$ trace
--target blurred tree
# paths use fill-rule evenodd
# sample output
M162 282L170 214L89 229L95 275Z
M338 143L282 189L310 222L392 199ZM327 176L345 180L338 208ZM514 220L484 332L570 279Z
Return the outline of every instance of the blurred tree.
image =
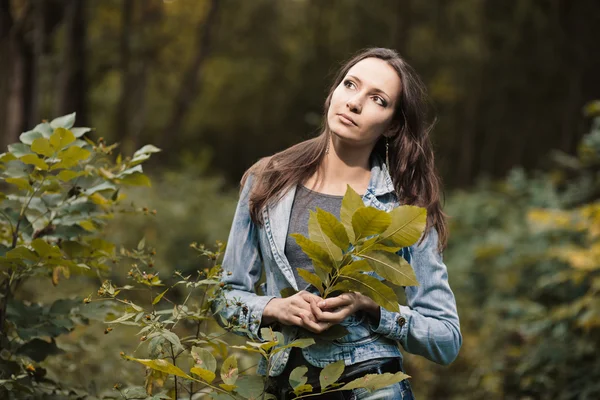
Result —
M525 0L518 3L470 0L417 2L339 0L326 2L311 0L202 1L120 0L97 2L62 0L0 0L0 53L8 62L0 65L0 117L4 145L35 118L42 118L68 107L84 117L87 109L94 109L90 123L131 149L143 141L160 142L170 150L161 155L160 162L178 166L182 160L212 155L212 166L224 172L233 183L254 160L312 136L320 124L326 92L338 64L360 48L371 46L395 47L416 68L427 84L439 119L434 133L440 168L449 186L468 186L480 175L501 176L515 164L531 168L541 164L552 147L572 153L586 126L576 110L600 92L600 55L595 51L596 37L600 36L600 3L593 0Z

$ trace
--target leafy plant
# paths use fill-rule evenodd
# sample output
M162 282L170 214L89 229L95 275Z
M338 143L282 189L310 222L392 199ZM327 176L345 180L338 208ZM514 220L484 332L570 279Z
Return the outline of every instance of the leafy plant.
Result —
M213 399L276 399L268 392L270 380L259 375L243 374L239 361L244 359L244 352L264 357L269 365L273 356L283 350L292 347L304 348L315 343L313 338L298 339L286 344L282 333L274 331L270 328L262 328L261 332L264 342L247 341L245 345L232 345L222 339L223 332L206 333L211 330L203 323L214 320L209 303L221 295L230 288L219 279L223 272L219 263L225 246L218 241L214 252L202 245L192 244L192 248L213 262L211 267L187 276L176 270L174 274L176 281L168 286L155 275L140 269L135 262L128 273L131 284L119 287L106 280L99 291L99 298L90 300L91 304L98 301L112 300L121 304L120 310L115 312L106 322L111 331L120 325L138 326L139 346L134 352L142 351L140 346L145 345L148 356L144 357L122 354L123 359L134 361L145 366L147 371L144 387L118 388L127 399L126 389L139 394L143 388L147 396L159 396L163 394L176 398L184 391L190 396L200 393L210 394ZM328 366L322 371L321 392L366 387L372 390L392 384L408 377L404 373L388 374L341 383L337 382L344 367L341 362ZM290 382L299 398L313 391L313 387L307 384L301 366L290 376ZM140 242L137 249L125 254L134 261L145 256L145 243ZM187 292L181 303L171 299L176 287L184 288ZM149 292L150 296L138 296L140 301L132 301L123 297L128 293L138 295L141 290ZM245 329L233 322L224 326L226 331L236 331ZM228 305L244 306L233 300ZM232 349L242 350L242 353L231 353ZM174 384L166 385L171 376ZM167 302L171 306L164 307Z
M32 304L19 300L17 295L24 282L33 277L45 277L55 286L74 275L97 277L110 273L112 263L118 260L114 244L102 238L102 227L118 212L140 212L134 205L126 207L119 206L126 196L119 191L122 187L132 185L150 185L149 179L143 174L141 163L160 150L150 144L124 160L119 154L114 163L111 159L117 144L106 145L101 137L96 143L85 136L91 128L74 127L75 113L38 124L33 130L20 134L20 143L8 145L8 151L0 155L1 183L7 190L0 193L0 393L26 393L30 395L59 388L60 384L45 378L46 370L39 365L49 356L65 352L56 345L55 338L73 330L76 325L87 324L90 318L103 318L107 309L100 307L82 309L82 298L57 300L51 305ZM44 383L44 389L35 383Z
M315 273L299 268L298 272L301 277L317 288L322 298L345 292L355 291L369 297L380 306L392 312L398 312L399 308L394 290L369 273L374 272L386 281L397 286L418 286L414 271L409 264L399 253L404 248L413 245L421 236L425 228L427 215L424 208L413 206L399 206L388 212L364 205L362 198L348 185L342 203L340 212L341 222L332 214L318 208L316 212L310 211L308 226L309 239L301 234L291 234L303 251L312 260ZM321 335L323 339L341 335L345 329L338 325L330 328L331 335ZM281 296L288 296L295 291L286 290Z

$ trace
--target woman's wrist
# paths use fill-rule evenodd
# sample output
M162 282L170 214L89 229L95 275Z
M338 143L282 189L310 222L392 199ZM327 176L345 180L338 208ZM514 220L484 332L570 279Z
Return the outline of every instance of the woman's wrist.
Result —
M370 318L376 323L378 324L380 319L380 306L376 303L370 298L366 296L363 296L363 299L361 309L369 314Z
M263 311L261 322L261 326L270 325L278 321L277 315L276 315L278 308L277 302L282 299L277 298L273 298L268 302Z

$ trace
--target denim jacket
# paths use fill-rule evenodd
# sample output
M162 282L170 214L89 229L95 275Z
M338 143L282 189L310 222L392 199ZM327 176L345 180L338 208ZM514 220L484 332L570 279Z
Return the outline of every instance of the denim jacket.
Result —
M430 228L430 232L422 242L400 250L400 254L410 263L415 272L419 285L404 287L407 305L399 305L399 312L392 312L380 307L380 321L376 326L368 317L367 312L358 312L348 317L341 323L349 331L347 335L334 341L320 341L302 350L304 357L311 364L319 368L343 358L347 366L369 359L387 357L402 357L398 344L402 345L405 351L423 356L437 363L447 365L457 357L462 341L455 298L448 282L447 269L437 248L438 236L435 228ZM264 224L258 227L250 218L248 200L253 177L249 176L242 190L235 214L222 264L223 271L221 281L231 287L211 303L219 325L224 326L219 316L228 322L244 328L233 332L261 342L265 341L260 334L262 314L265 307L272 298L279 297L282 289L289 287L299 290L293 271L284 253L284 248L296 186L290 188L276 204L266 206L262 212ZM371 168L370 184L362 197L365 204L388 212L399 205L389 173L381 158L374 153L370 160ZM269 375L274 376L281 374L289 358L290 348L273 355ZM281 325L286 344L299 337L299 327ZM256 294L255 287L264 269L266 280L261 286L264 295ZM266 361L261 357L257 372L261 375L266 375ZM318 290L308 290L318 295ZM238 300L243 305L236 305Z

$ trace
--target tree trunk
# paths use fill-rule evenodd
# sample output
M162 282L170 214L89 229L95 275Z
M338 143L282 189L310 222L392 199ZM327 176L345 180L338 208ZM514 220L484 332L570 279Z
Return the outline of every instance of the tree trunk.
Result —
M203 23L199 23L196 34L196 39L197 43L195 47L196 51L189 66L183 76L180 87L175 99L173 111L164 131L161 141L161 147L167 152L176 142L177 138L185 124L185 118L193 101L202 91L202 86L199 78L206 60L209 56L212 49L212 36L215 32L217 27L220 3L218 0L211 0L209 10L206 18Z
M66 14L65 45L63 53L63 63L59 82L57 107L55 111L58 116L76 112L77 125L81 126L85 126L88 120L86 103L87 81L85 74L86 68L86 48L85 50L86 37L87 15L85 11L86 0L68 0L66 8Z
M129 133L129 107L131 103L132 91L133 86L131 70L131 42L133 14L137 1L131 0L122 0L122 23L119 47L120 51L120 81L121 87L119 99L117 103L116 113L114 122L113 131L123 143L124 152L129 152L129 144L127 140Z

